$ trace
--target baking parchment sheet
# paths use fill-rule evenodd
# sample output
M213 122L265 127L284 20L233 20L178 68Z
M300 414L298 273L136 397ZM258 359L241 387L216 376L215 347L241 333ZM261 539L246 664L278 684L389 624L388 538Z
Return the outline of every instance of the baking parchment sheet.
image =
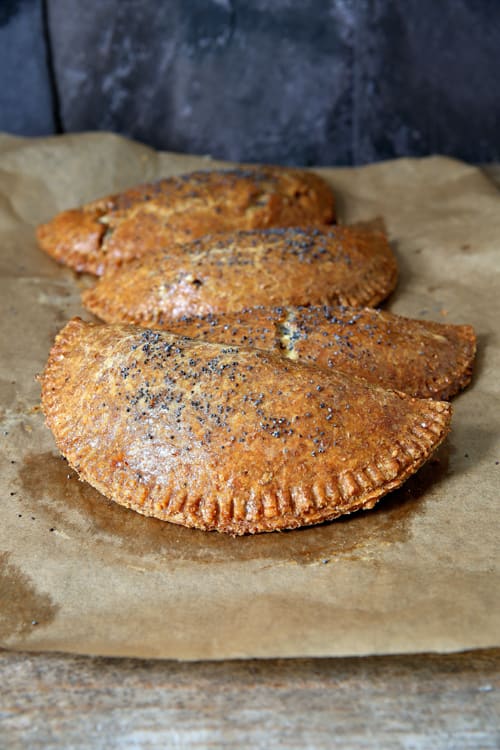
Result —
M50 650L95 654L185 659L322 656L456 650L500 645L498 525L500 490L500 192L480 170L447 158L405 159L354 169L319 169L338 194L340 220L346 222L384 217L401 271L399 286L385 307L400 314L441 321L474 324L480 341L473 384L455 399L452 433L433 459L400 489L385 498L374 509L313 528L237 539L162 523L117 506L77 478L56 449L39 408L39 387L34 377L43 367L56 332L76 313L88 318L79 301L80 290L90 281L62 267L37 249L33 228L61 210L150 179L218 164L207 158L157 152L114 135L96 133L40 139L0 138L0 478L0 645L9 649Z

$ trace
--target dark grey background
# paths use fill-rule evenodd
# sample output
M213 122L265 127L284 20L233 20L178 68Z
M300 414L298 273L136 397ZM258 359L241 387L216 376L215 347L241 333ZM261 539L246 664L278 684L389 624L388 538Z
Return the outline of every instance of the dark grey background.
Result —
M0 0L0 130L27 135L106 129L127 135L156 147L238 160L307 164L358 164L403 155L448 154L474 162L500 161L500 0Z

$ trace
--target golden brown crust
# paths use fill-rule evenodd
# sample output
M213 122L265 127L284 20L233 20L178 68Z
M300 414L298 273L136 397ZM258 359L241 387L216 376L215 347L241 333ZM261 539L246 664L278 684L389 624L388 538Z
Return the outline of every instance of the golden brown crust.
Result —
M340 303L355 306L379 304L393 289L397 279L396 261L384 233L335 226L331 227L285 228L236 232L204 237L185 247L183 255L173 255L167 252L156 252L105 275L94 288L85 292L82 297L85 306L104 321L133 323L149 327L166 327L169 321L185 316L235 312L252 306L299 305Z
M452 325L407 318L383 311L366 308L314 306L308 307L254 308L231 314L190 317L164 324L164 328L174 334L210 341L277 351L292 359L351 374L383 387L402 391L415 397L448 400L470 382L476 347L476 337L473 327L466 325Z
M392 391L386 391L346 375L288 361L272 353L182 339L160 331L144 330L129 326L92 325L75 318L58 334L42 378L42 406L59 448L80 475L113 500L146 515L197 528L240 534L277 530L322 522L362 508L371 508L380 497L401 483L427 459L448 433L451 412L448 403L414 399Z
M333 193L327 183L318 175L304 170L265 166L246 166L232 169L195 172L136 187L122 193L98 200L81 208L63 212L38 228L37 235L40 247L57 260L77 270L100 275L108 268L158 249L167 248L171 251L178 244L188 242L209 233L263 227L331 223L335 218Z

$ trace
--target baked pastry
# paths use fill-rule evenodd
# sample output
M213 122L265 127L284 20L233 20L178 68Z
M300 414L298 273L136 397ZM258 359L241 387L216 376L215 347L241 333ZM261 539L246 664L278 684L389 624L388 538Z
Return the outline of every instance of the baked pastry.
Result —
M195 172L136 187L119 194L100 199L77 209L64 211L47 223L38 227L37 236L41 248L57 260L77 270L100 275L108 268L161 248L171 249L178 243L185 243L208 233L260 227L331 223L334 219L334 196L328 184L318 175L304 170L266 166L244 166L233 169Z
M317 523L373 505L417 470L446 436L452 412L448 403L417 399L370 385L364 380L291 361L272 353L181 338L165 332L129 326L90 324L74 318L58 335L41 379L43 410L59 449L84 480L115 501L140 513L178 524L237 535L285 529Z
M153 327L167 327L169 321L185 316L228 313L255 306L326 304L337 303L356 306L377 304L393 290L397 279L396 262L385 235L380 232L337 226L328 228L290 228L244 231L204 237L186 246L182 255L158 251L106 274L94 287L83 294L83 305L107 322L127 322Z
M254 308L235 313L184 318L166 324L165 328L176 335L202 339L208 341L278 351L290 359L337 370L360 377L383 387L398 390L419 398L449 399L470 382L476 347L476 336L473 328L468 325L453 325L407 318L387 312L368 308L313 306L309 307Z

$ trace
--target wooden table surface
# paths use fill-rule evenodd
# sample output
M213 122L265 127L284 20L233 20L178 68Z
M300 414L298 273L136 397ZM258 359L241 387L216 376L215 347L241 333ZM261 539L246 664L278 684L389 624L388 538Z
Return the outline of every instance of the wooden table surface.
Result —
M373 748L414 750L496 749L500 748L500 649L445 655L416 655L354 658L190 663L80 657L56 654L35 654L0 651L0 750L65 748L126 749L139 748L245 748L356 749ZM500 164L485 169L500 187Z
M188 663L80 657L67 655L0 652L0 748L4 749L27 748L103 748L253 748L347 749L382 748L449 750L472 748L491 749L500 747L500 649L459 654L323 659Z

